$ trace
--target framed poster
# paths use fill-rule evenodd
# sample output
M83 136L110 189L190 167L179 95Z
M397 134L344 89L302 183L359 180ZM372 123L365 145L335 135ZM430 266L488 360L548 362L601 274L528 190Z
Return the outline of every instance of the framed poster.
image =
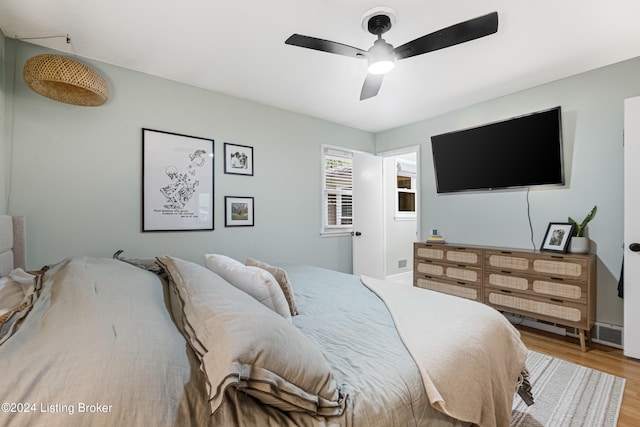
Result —
M143 128L142 203L142 231L168 231L213 230L214 178L214 140L148 129Z
M225 196L225 227L244 226L254 226L254 197L243 197Z
M253 176L253 147L228 143L224 143L224 174L233 174Z
M540 251L560 252L562 253L566 252L573 230L574 225L570 223L565 223L551 222L548 226Z

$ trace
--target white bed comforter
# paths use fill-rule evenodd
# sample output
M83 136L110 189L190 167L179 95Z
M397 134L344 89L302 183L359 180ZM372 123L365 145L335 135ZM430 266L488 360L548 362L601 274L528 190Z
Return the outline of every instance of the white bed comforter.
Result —
M509 426L511 418L511 410L517 381L525 362L527 350L520 340L520 334L498 311L479 303L419 288L404 286L368 277L362 276L361 281L384 301L392 315L401 338L418 365L428 397L432 406L442 412L458 419L482 426ZM450 334L453 329L457 334Z

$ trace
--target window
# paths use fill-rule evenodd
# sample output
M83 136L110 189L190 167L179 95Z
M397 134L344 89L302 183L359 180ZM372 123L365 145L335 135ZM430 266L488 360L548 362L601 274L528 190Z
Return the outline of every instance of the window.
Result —
M323 219L322 232L328 234L350 232L352 228L353 219L352 214L353 172L352 152L333 147L323 146Z
M412 219L416 218L416 167L415 163L397 159L396 162L396 210L395 219Z

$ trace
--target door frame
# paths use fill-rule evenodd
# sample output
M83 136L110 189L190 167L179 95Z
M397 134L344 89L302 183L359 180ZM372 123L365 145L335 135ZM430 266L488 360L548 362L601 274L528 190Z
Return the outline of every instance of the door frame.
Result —
M623 222L624 232L623 245L624 266L623 270L624 284L623 321L623 352L625 356L633 358L640 358L640 316L637 305L640 300L640 290L637 284L640 273L640 253L631 251L630 244L640 241L640 227L636 218L637 213L640 209L640 203L637 199L635 186L640 174L637 170L635 161L640 155L640 125L637 125L637 118L640 113L640 97L624 99L624 217Z
M416 241L421 241L421 193L421 145L408 146L376 153L371 153L356 149L330 144L322 144L322 151L326 148L330 148L342 151L346 151L379 157L383 159L386 157L395 157L401 155L412 153L416 153ZM383 243L382 253L383 261L383 273L386 278L387 270L387 261L388 253L387 249L388 237L388 232L386 224L386 209L390 203L395 207L395 198L389 201L384 189L384 168L381 163L383 182L379 190L382 194L382 206L380 207L385 213L383 216L382 239ZM321 236L328 237L348 236L350 232L342 232L326 233L321 229ZM322 194L321 201L325 197ZM320 167L324 168L323 162ZM353 247L353 238L351 241Z
M389 157L394 157L406 154L415 153L416 157L416 241L421 241L421 189L421 145L414 145L380 152L376 154L384 158ZM383 232L384 256L385 262L385 276L387 272L386 266L389 260L387 259L389 255L387 250L388 240L387 219L385 214L385 217ZM385 191L383 202L386 213L390 204L395 207L395 198L390 201ZM384 176L384 168L383 171L383 180Z

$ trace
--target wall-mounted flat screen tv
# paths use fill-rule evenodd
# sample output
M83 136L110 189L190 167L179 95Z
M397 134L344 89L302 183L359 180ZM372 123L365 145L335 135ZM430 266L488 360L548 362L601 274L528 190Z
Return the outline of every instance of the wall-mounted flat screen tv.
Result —
M489 190L546 185L564 185L561 108L555 108L515 117L510 119L481 126L447 133L431 137L437 192L446 193L476 190Z

